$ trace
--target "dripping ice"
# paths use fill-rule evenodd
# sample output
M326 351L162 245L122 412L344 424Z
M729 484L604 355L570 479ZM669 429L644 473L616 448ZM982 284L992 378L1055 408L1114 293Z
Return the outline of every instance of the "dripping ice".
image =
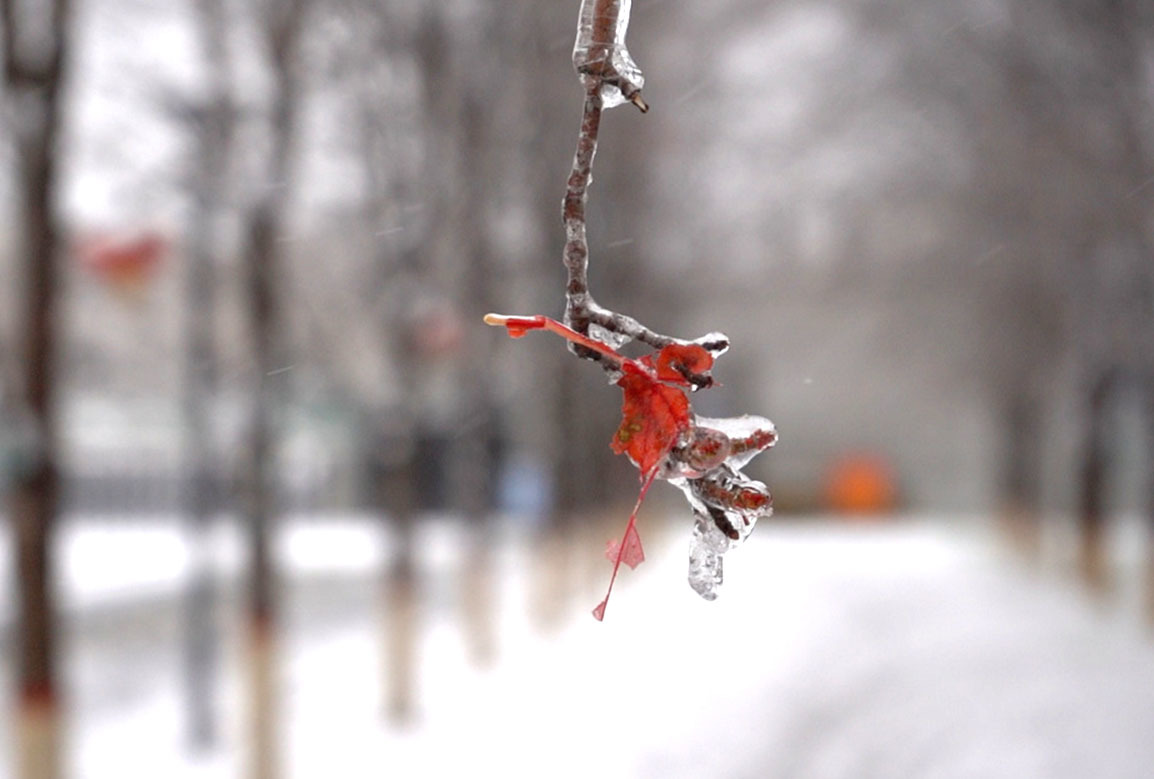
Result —
M692 507L695 522L689 546L688 581L693 590L706 600L714 600L723 581L723 560L726 553L742 544L753 530L758 519L772 515L772 500L765 483L749 478L740 470L757 454L776 443L777 435L773 424L764 417L748 415L734 418L718 419L696 416L691 437L728 439L723 460L703 472L674 455L664 466L662 476L681 489Z

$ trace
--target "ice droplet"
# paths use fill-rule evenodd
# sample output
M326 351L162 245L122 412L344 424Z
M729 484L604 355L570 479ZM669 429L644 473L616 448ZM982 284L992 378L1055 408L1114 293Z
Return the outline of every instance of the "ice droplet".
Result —
M625 36L631 12L631 0L582 0L578 30L573 52L573 64L582 78L602 78L601 96L604 107L611 108L629 101L644 86L644 77L625 46ZM600 15L596 13L599 2L602 7Z
M632 339L626 334L611 331L595 323L589 323L588 335L595 340L599 341L609 346L615 350L619 350Z

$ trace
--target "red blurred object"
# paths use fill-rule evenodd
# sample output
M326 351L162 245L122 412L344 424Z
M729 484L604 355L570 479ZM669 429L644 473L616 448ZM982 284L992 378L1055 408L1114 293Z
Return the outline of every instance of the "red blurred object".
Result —
M104 235L82 239L76 251L82 265L111 287L122 292L134 292L144 288L152 278L168 248L166 239L155 233L146 233L134 238L127 238Z
M893 469L883 456L872 453L854 453L840 457L831 466L826 474L825 494L828 507L834 512L849 515L874 515L892 512L896 508L897 498L896 478Z
M463 347L464 331L460 316L454 308L447 304L437 304L417 314L411 324L413 341L417 354L426 359L437 359L451 357L459 353Z

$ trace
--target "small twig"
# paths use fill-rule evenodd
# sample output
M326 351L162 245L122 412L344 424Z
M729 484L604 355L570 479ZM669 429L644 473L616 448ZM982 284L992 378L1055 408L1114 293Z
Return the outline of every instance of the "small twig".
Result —
M563 217L566 233L566 241L563 252L563 261L567 272L565 321L579 333L588 334L589 312L595 306L589 292L587 272L588 266L588 249L585 210L594 156L596 152L602 107L599 81L591 77L587 83L582 119L572 169L568 179L563 206Z
M587 314L588 320L609 331L624 335L658 349L680 341L671 337L657 333L647 328L637 320L627 315L608 310L594 304Z

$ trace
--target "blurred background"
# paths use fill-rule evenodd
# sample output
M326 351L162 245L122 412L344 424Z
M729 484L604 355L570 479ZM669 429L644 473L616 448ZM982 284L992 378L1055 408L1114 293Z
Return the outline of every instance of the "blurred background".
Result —
M684 583L691 513L674 489L655 488L639 518L650 562L622 576L603 625L589 617L608 580L604 541L620 534L637 490L636 470L607 446L621 414L618 390L544 334L514 342L480 322L484 312L562 313L560 205L583 101L570 61L579 3L476 0L3 0L0 147L0 573L0 777L300 776L1145 777L1154 758L1154 263L1154 7L1140 0L780 0L636 0L629 40L652 112L623 107L605 114L589 207L592 290L601 303L682 338L721 329L734 345L714 371L723 386L694 396L702 415L767 414L782 441L748 468L773 489L778 512L731 558L720 600L704 604Z

